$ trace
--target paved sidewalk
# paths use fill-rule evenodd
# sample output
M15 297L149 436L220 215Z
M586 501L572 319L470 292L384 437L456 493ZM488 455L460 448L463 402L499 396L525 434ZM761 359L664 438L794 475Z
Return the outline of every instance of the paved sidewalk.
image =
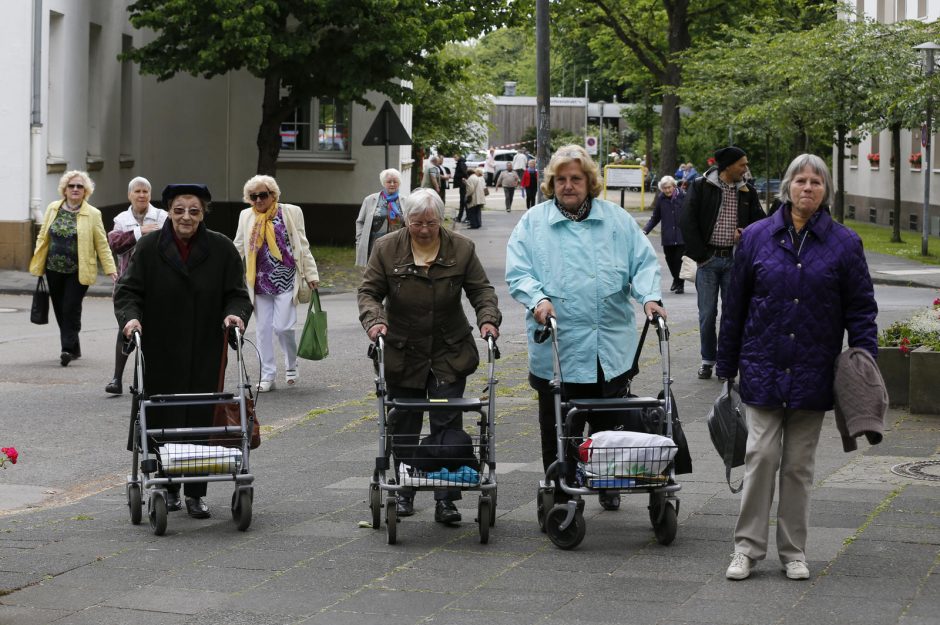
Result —
M0 624L181 624L204 625L271 624L388 625L429 623L506 625L635 624L937 625L940 621L940 474L937 470L940 417L890 410L883 443L844 454L831 414L827 417L818 452L809 534L810 581L788 581L779 568L772 531L770 553L746 582L724 579L740 497L729 493L722 465L709 440L704 417L719 388L717 380L697 380L698 331L690 313L670 318L673 387L692 453L694 474L681 476L678 538L669 546L658 545L649 524L645 496L624 496L621 511L603 511L594 497L585 504L587 535L577 550L557 550L536 525L535 496L541 467L533 391L529 387L520 310L500 292L505 321L498 366L497 421L498 518L487 545L481 545L474 520L478 496L470 492L458 504L465 522L454 528L434 523L431 494L416 498L417 515L400 522L397 545L387 545L385 531L362 526L369 518L367 487L377 446L374 397L353 397L331 406L310 406L310 412L266 433L264 444L251 458L257 479L252 526L239 533L228 516L230 484L209 486L213 518L196 522L181 512L171 514L166 537L153 537L147 525L131 526L121 484L63 506L0 516ZM484 212L484 229L470 233L495 283L507 236L522 207L509 215L500 209ZM650 395L662 386L654 338L646 347L633 390ZM0 272L0 289L32 288L34 279L19 272ZM892 473L893 466L920 461L924 479ZM893 265L874 257L871 271L912 271L922 264ZM480 372L468 382L468 396L478 392L485 382ZM914 274L923 286L940 287L930 274ZM694 300L689 296L671 309L688 311ZM369 375L366 364L350 375Z

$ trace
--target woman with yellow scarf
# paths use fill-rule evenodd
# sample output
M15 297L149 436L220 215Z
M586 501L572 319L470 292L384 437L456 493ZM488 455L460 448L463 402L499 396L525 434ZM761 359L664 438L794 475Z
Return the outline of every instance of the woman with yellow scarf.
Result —
M276 334L285 358L285 381L288 386L294 386L299 378L297 367L297 349L295 331L297 298L303 284L314 290L319 284L318 271L305 234L305 225L302 211L298 206L279 203L280 189L274 178L259 174L245 182L242 199L252 205L241 212L234 244L245 261L247 286L255 307L257 341L261 359L261 377L258 388L260 393L274 390L277 371L274 348L274 337Z

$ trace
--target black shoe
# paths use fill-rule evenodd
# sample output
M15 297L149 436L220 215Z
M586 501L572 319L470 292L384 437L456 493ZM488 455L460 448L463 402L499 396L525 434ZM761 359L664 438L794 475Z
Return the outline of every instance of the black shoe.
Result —
M121 395L123 391L122 386L122 382L120 378L115 377L106 385L105 389L106 393L114 395Z
M449 524L455 524L461 521L461 515L452 501L448 500L438 500L436 505L435 514L435 521L440 523Z
M675 280L674 280L671 285L670 290L671 292L675 292L678 287L678 282Z
M413 498L401 496L397 496L396 511L398 517L406 517L414 515Z
M704 380L712 378L713 365L703 364L698 371L698 378Z
M168 491L166 497L167 511L169 512L178 511L182 509L182 505L180 497L179 491Z
M68 366L70 362L74 359L72 354L66 351L62 351L60 355L60 364L64 367Z
M679 286L675 288L674 293L678 295L679 294L684 294L684 288L683 286Z
M619 493L611 493L601 492L599 495L599 502L603 509L610 511L618 510L621 502Z
M185 499L188 516L197 519L202 519L209 518L211 515L208 507L202 497L186 497Z

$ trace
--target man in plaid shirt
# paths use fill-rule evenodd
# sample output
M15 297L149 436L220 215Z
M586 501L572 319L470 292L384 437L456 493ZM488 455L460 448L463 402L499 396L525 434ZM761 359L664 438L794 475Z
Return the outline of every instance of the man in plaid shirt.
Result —
M752 223L766 216L761 206L757 191L744 180L748 167L747 154L737 146L729 146L715 151L715 165L694 181L689 187L680 222L687 255L698 263L695 282L698 306L702 363L697 375L701 379L711 379L717 353L717 319L719 294L723 302L730 283L733 251L743 229Z

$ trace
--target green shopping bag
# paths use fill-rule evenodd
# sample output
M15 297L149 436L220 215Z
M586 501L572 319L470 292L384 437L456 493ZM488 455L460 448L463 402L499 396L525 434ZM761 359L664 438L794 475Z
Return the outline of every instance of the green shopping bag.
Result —
M313 288L311 299L309 304L307 317L298 347L298 357L310 360L322 360L329 354L327 335L327 313L321 307L318 290Z

